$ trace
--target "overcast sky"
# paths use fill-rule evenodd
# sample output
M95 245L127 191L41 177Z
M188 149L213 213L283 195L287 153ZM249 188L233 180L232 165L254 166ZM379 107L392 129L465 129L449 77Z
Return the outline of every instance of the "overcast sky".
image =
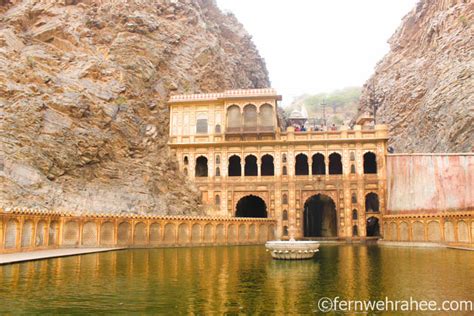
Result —
M401 19L416 5L417 0L217 0L219 7L225 12L232 11L251 35L261 55L265 59L272 86L283 96L284 104L290 103L293 97L305 93L327 92L349 86L361 86L371 75L377 62L389 51L387 41L401 23Z

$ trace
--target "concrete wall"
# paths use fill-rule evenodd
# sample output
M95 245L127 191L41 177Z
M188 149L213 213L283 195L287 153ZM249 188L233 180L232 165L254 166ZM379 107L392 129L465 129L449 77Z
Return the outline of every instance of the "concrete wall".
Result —
M413 154L387 155L387 214L434 213L461 211L472 211L474 207L474 154L464 153L466 154Z

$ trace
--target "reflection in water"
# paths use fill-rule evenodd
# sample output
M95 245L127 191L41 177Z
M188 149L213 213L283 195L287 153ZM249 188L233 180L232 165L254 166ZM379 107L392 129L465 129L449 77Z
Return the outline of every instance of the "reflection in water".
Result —
M186 248L118 251L0 266L0 294L2 298L0 313L11 312L50 313L73 312L161 312L173 310L178 313L310 313L317 310L316 304L319 298L339 296L344 299L384 299L386 295L391 299L424 299L437 300L474 299L474 252L440 249L417 249L343 245L339 246L321 246L320 251L312 261L273 261L262 246Z

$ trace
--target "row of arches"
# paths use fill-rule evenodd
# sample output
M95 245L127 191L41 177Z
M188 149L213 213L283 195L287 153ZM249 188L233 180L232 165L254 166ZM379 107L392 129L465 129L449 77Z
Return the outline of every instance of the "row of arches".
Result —
M419 220L409 221L410 220L397 222L393 221L384 223L384 240L395 241L433 242L450 242L469 243L472 238L469 233L469 222L462 219L458 220L445 220L444 223L438 220L431 220L423 221ZM474 232L474 222L471 222L472 228Z
M101 222L88 221L82 224L75 220L65 222L62 227L61 241L59 238L59 231L60 223L56 221L48 222L42 219L36 223L32 220L26 220L22 223L15 219L9 219L5 225L5 238L3 242L4 249L27 248L42 248L60 245L73 247L82 246L105 246L152 245L171 244L176 245L194 243L204 244L223 243L242 243L263 242L274 237L273 224L251 223L176 223L172 222L164 223L154 222L150 223L142 222L133 223L126 221L117 224L111 221ZM0 223L1 228L4 224Z
M301 153L295 156L295 166L294 164L295 175L309 175L311 170L311 175L321 175L330 174L332 175L343 174L342 156L338 153L333 153L329 155L329 159L328 170L326 170L325 156L321 153L317 153L312 156L312 160L310 165L307 154ZM242 176L242 172L244 176L258 176L258 158L254 155L247 155L244 159L244 167L242 171L242 160L240 156L236 155L231 155L228 160L228 176ZM266 154L261 157L260 166L260 174L263 176L271 176L275 175L274 158L271 154ZM364 173L368 174L373 173L377 173L377 163L375 153L368 152L363 155L364 161ZM199 156L196 158L195 171L195 177L208 177L208 159L204 156ZM221 172L220 167L217 165L215 175L220 176ZM287 168L285 164L282 169L283 176L287 174ZM187 155L184 158L184 164L187 165L188 161ZM354 168L353 164L350 168Z
M259 127L263 128L272 129L273 127L273 118L274 114L272 105L266 104L260 105L258 109L257 106L253 104L248 104L243 107L243 111L238 105L232 105L227 108L227 130L231 132L234 131L257 131Z
M295 157L295 175L309 175L310 168L311 166L311 174L314 175L337 174L343 174L343 169L342 158L340 154L334 152L329 155L328 172L326 169L325 156L320 153L313 154L310 165L307 154L301 153ZM365 174L377 174L377 166L376 155L372 152L368 152L363 155L363 168ZM351 173L355 173L355 167L352 163L351 168Z
M101 223L100 236L98 234L97 224L93 222L88 222L84 224L82 245L93 246L99 242L100 245L114 245L116 236L116 244L120 246L133 245L177 244L202 243L209 244L213 243L254 242L262 242L267 240L273 236L273 225L260 224L260 225L254 223L248 224L213 224L209 223L205 224L171 223L162 224L158 223L152 223L148 225L143 222L135 223L132 232L132 224L128 222L123 222L118 224L116 233L114 224L110 222ZM63 244L68 245L73 245L78 243L79 233L79 227L77 222L69 222L65 223L65 230L63 238Z
M260 166L260 175L265 176L274 176L274 160L272 155L266 154L261 157ZM257 176L259 173L258 160L256 156L252 155L245 156L244 172L244 176ZM240 156L233 155L229 157L228 170L228 176L242 176L242 171L241 160ZM196 158L195 177L208 177L208 160L205 156L200 156ZM216 176L221 176L220 167L218 166L215 173Z
M17 248L18 241L21 248L39 247L40 248L47 246L54 246L58 244L59 223L55 221L48 222L44 220L41 220L36 223L32 220L25 220L21 226L19 221L15 219L11 219L7 221L5 235L4 246L6 249Z

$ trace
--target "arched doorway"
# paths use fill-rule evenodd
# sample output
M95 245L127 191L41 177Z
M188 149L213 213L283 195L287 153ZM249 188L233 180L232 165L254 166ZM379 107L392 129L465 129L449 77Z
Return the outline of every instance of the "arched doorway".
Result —
M247 176L257 176L258 172L257 162L257 158L253 155L249 155L245 157L244 175Z
M199 156L196 160L195 173L195 177L207 177L208 175L208 160L207 158L203 156Z
M372 152L368 152L364 154L363 158L363 162L364 174L376 174L377 172L377 168L376 155Z
M235 216L238 217L267 218L267 208L265 202L259 196L249 195L244 197L239 200L236 206L236 211Z
M312 174L315 175L323 175L326 173L325 168L325 158L322 154L318 153L312 156Z
M337 220L335 204L331 198L325 195L318 194L311 197L305 202L304 207L303 222L304 220L304 237L337 237Z
M331 153L333 154L329 155L329 174L341 174L343 173L342 158L340 154L336 153Z
M274 160L272 155L266 154L267 155L263 155L261 159L262 164L261 165L261 175L264 176L273 176L274 174Z
M309 174L308 157L304 154L298 154L295 158L295 175L307 175Z
M365 198L365 208L366 212L373 212L378 213L379 211L379 199L377 194L372 192L370 193L368 193Z
M379 219L375 217L370 217L367 219L366 228L366 233L367 237L369 237L380 236L380 232Z
M241 176L241 159L239 156L233 155L229 158L228 169L228 176Z

